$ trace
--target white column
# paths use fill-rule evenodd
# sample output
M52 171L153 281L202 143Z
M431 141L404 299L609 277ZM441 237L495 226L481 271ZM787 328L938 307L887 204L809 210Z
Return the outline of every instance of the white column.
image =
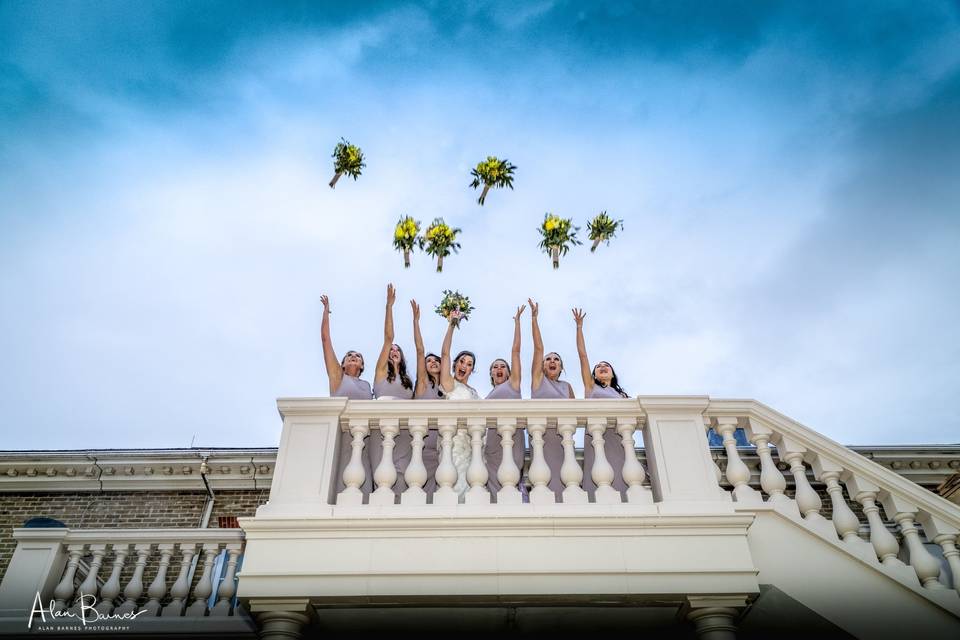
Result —
M551 473L544 456L544 441L543 437L546 429L546 418L540 417L533 417L527 419L527 429L531 439L532 459L528 474L532 485L529 501L533 504L552 504L556 502L554 493L548 486L551 477Z
M880 500L887 515L893 514L892 519L900 525L902 536L909 552L910 565L915 571L923 587L930 589L941 589L945 587L938 581L941 567L939 561L928 552L920 538L914 522L919 509L910 502L892 494L885 492L880 495Z
M286 611L267 611L255 614L259 629L258 633L260 640L296 640L303 637L302 631L309 621L308 617L302 613Z
M614 469L607 460L604 447L604 435L607 428L607 417L601 417L589 416L587 423L587 429L592 438L592 445L594 452L594 460L591 475L596 487L595 492L595 503L600 504L618 504L622 502L620 493L612 487L614 476Z
M137 601L143 593L143 576L147 560L151 552L151 546L148 542L134 545L134 549L137 556L133 575L125 587L123 592L125 600L118 608L117 606L115 613L120 614L131 614L137 611Z
M428 422L426 418L408 418L408 429L411 434L412 441L411 460L405 472L404 476L407 488L401 495L401 505L426 505L427 496L423 488L427 480L427 471L422 456L425 436L428 432Z
M193 593L194 601L187 609L184 615L191 617L202 617L206 614L207 608L207 602L212 592L212 569L215 557L219 551L219 543L205 543L202 545L203 561L203 565L201 577L197 583Z
M114 557L111 574L101 589L101 598L99 603L95 607L98 613L102 615L108 615L112 613L115 606L115 600L120 592L120 578L129 549L129 544L113 544L112 547Z
M363 500L363 492L361 488L367 476L362 463L362 453L364 446L364 440L370 432L368 420L352 418L348 424L349 432L352 439L351 446L351 459L344 469L342 476L345 487L337 496L336 505L350 505L354 506L361 505Z
M498 418L497 429L501 439L501 449L502 459L497 471L497 478L501 486L497 494L497 504L522 504L522 495L518 488L522 473L515 463L513 452L514 448L517 423L516 418ZM518 446L522 446L522 437Z
M645 472L638 459L634 441L634 437L637 421L635 417L617 417L617 430L620 435L625 454L624 468L622 472L624 480L628 487L626 493L628 502L635 504L653 504L653 495L649 488L644 486Z
M188 582L192 561L196 551L196 543L189 543L181 542L179 545L181 555L180 570L177 578L170 590L171 600L162 610L162 616L174 616L178 617L183 615L190 586Z
M226 548L228 555L227 567L222 581L217 592L218 600L214 607L210 611L210 616L226 616L230 615L232 605L231 601L236 591L235 578L236 566L241 549L241 543L227 543Z
M468 430L471 440L471 458L467 473L467 481L470 486L465 495L464 504L490 504L492 499L486 486L489 476L483 457L483 436L486 431L486 419L482 417L469 417L467 420Z
M562 445L564 453L564 459L560 470L561 480L565 486L563 494L563 504L586 504L590 501L586 491L582 489L581 484L584 473L576 459L575 451L574 434L577 428L577 421L575 416L560 416L558 420L558 432L562 438Z
M951 570L953 581L952 587L960 593L960 554L956 546L959 531L957 527L951 525L925 512L921 512L916 519L923 528L927 538L940 546Z
M453 487L457 480L457 471L453 461L453 437L457 430L457 423L456 418L446 417L439 417L438 422L438 433L441 439L441 453L436 474L436 480L438 487L433 496L433 505L456 505L459 501L459 496Z
M738 503L751 504L762 504L762 497L749 484L751 474L749 469L740 457L734 434L738 426L738 418L730 416L718 416L715 432L722 436L725 450L727 454L726 479L734 487L733 492L734 498Z
M694 609L687 614L687 618L695 625L697 636L700 640L736 640L736 625L734 621L738 613L738 609L723 607L707 607Z
M160 600L166 595L166 575L170 560L173 552L174 544L168 543L163 543L158 545L158 551L161 555L156 575L147 592L149 600L140 611L148 611L148 616L158 616L160 611Z
M83 554L85 545L81 544L71 544L66 547L69 556L63 576L54 591L55 602L54 609L59 612L64 610L73 605L73 598L75 589L74 584L74 580L79 561Z
M393 454L395 439L399 432L399 422L397 418L380 418L379 436L376 432L370 435L371 439L382 435L382 456L374 473L374 480L377 487L371 495L369 501L370 505L395 505L395 495L392 487L396 483L397 477L396 466Z

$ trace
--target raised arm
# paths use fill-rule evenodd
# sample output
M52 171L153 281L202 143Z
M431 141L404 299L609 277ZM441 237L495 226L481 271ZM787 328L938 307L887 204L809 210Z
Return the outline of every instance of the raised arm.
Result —
M417 373L415 393L414 397L422 395L426 389L427 379L428 378L425 363L425 353L419 321L420 319L420 309L415 300L410 300L413 318L413 328L415 344L417 367Z
M514 336L511 353L511 366L510 385L516 391L520 391L520 387L522 375L520 358L521 346L521 336L520 317L525 309L525 305L520 305L514 318L515 323L514 330Z
M376 364L374 381L377 382L384 380L387 376L389 355L394 339L393 314L393 307L396 297L395 290L392 284L388 284L387 289L384 326L384 342Z
M585 313L580 309L574 309L572 310L576 325L576 340L582 378L584 386L584 398L589 397L594 387L594 382L592 373L590 367L585 345L585 341L583 333L583 321L585 317Z
M328 296L321 294L321 301L323 305L322 321L321 326L321 337L325 367L327 372L331 397L339 389L343 374L339 359L338 359L333 346L330 334L329 317L330 313Z
M538 304L527 298L531 309L533 348L531 379L532 389L538 389L542 381L543 371L543 346L542 339L538 323Z
M460 317L459 311L455 310L450 313L448 327L442 344L441 353L441 360L440 383L444 391L449 393L453 390L454 384L454 378L451 372L451 358L450 353L452 342L452 337L455 327L455 320Z

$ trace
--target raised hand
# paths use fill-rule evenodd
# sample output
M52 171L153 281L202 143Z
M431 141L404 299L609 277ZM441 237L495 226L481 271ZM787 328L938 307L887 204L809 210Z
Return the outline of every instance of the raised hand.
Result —
M575 319L576 325L578 328L582 328L583 322L586 315L582 310L582 309L576 308L572 309L573 315Z
M420 316L420 308L418 304L417 304L415 300L410 300L413 316L414 321L419 322Z
M528 302L530 306L531 310L532 317L535 318L538 316L538 309L539 305L538 304L533 302L532 299L528 298Z
M526 305L520 305L522 306L518 307L517 312L513 319L516 321L514 322L519 322L521 316L526 307Z
M448 321L456 327L458 325L457 321L462 317L462 312L458 309L454 309L450 311Z
M327 295L321 295L320 298L324 308L324 313L330 313L329 304L329 299Z
M387 306L392 307L395 301L396 297L396 292L394 287L391 282L387 287Z

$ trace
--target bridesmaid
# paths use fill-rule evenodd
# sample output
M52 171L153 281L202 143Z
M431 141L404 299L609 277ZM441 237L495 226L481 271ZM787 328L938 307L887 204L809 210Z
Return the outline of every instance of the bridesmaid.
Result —
M396 292L392 284L387 285L383 344L375 369L373 391L375 398L392 399L413 399L414 386L407 373L405 357L400 347L393 342L395 336L393 320L393 308L396 298ZM411 447L412 440L409 431L401 431L394 440L393 458L398 478L394 486L395 492L400 493L407 488L403 474L410 461L412 452ZM368 443L371 466L375 471L382 457L382 436L378 433L371 433Z
M330 314L329 299L326 295L322 295L323 312L321 328L321 337L325 367L328 375L330 396L362 400L370 400L372 395L369 383L359 378L364 369L364 361L362 355L355 351L348 351L342 361L338 360L331 340L329 316ZM342 433L336 482L337 493L345 488L341 473L349 461L352 453L350 433ZM361 490L368 495L372 487L372 475L368 448L364 446L361 459L366 474Z
M521 399L521 368L520 357L521 345L520 318L526 306L521 304L514 318L514 336L511 353L512 366L503 359L497 359L491 364L489 372L493 388L485 399ZM495 428L489 428L485 439L484 456L488 473L487 489L494 495L503 487L496 476L502 459L501 438ZM522 472L524 459L524 441L523 432L518 429L514 434L513 457L518 469Z
M425 353L420 326L420 308L415 300L411 300L415 346L416 350L417 372L416 383L414 389L414 399L421 400L440 400L446 398L440 383L441 358L433 353ZM437 488L435 474L439 464L439 437L437 428L430 428L425 438L422 454L423 463L427 471L427 480L423 488L430 498Z
M586 314L580 309L572 309L576 325L576 339L584 390L584 397L590 399L616 399L629 397L620 386L613 367L607 361L599 361L591 371L586 350L582 324ZM622 472L625 456L622 440L615 427L608 427L603 434L605 457L614 470L613 488L621 493L621 497L625 497L626 485L622 476ZM592 498L596 488L592 475L592 469L595 458L595 452L592 442L592 435L587 431L584 441L584 468L583 487Z
M562 361L557 353L551 352L543 357L543 344L538 322L538 304L528 299L531 308L533 343L534 349L533 353L531 377L531 399L574 399L573 390L569 383L559 379L563 369ZM560 471L563 461L562 438L555 428L547 428L544 434L544 456L551 473L551 477L548 486L555 494L559 502L562 498L563 484L560 475Z

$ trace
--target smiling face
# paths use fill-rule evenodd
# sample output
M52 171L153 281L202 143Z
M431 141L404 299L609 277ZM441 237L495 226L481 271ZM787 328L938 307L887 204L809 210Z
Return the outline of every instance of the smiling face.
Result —
M552 380L557 380L559 377L563 369L563 365L559 355L554 352L550 352L545 357L543 363L543 372L545 376Z
M359 352L353 351L348 351L344 357L341 363L344 373L349 376L356 377L363 373L364 363L363 357Z
M468 354L464 354L457 359L453 366L453 373L456 380L464 384L466 384L474 368L474 360L472 356Z
M435 355L431 354L425 357L425 365L427 373L433 376L439 376L441 371L441 359Z
M613 368L607 361L600 361L595 366L593 370L593 377L604 385L609 386L613 378Z
M490 369L491 382L494 387L505 382L509 379L510 373L509 367L506 361L502 359L497 359L491 364Z

